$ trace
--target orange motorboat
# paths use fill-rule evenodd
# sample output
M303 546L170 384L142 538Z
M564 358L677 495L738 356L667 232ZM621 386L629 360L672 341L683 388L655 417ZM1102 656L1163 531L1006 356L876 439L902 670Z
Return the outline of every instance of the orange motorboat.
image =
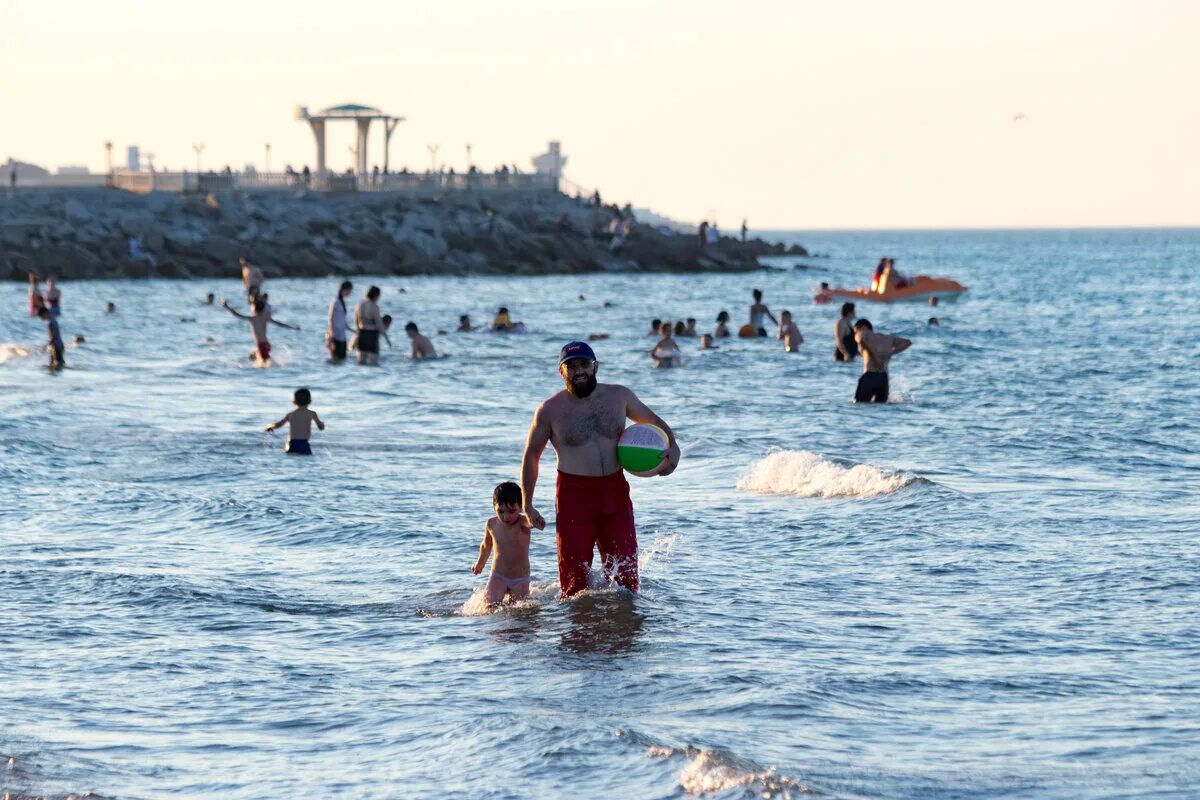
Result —
M903 302L907 301L928 302L929 298L935 297L941 300L955 300L968 288L956 281L946 278L918 275L910 279L902 288L888 288L885 292L871 291L865 288L851 289L834 288L826 290L829 295L847 300L860 300L885 303Z

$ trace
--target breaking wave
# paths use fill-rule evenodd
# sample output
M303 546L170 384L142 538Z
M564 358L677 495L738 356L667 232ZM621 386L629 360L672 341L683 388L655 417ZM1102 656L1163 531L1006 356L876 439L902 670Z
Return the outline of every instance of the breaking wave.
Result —
M804 497L851 498L867 498L896 492L922 479L909 473L897 472L869 465L859 464L848 467L823 458L811 451L775 450L753 464L748 474L739 479L737 488L743 491L765 494L780 494Z

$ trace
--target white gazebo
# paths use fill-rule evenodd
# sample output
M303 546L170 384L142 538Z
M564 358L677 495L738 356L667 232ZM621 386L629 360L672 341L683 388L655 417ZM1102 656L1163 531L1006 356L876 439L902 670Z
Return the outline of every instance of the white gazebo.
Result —
M316 140L317 150L316 174L321 175L326 173L325 123L331 120L353 120L356 124L357 132L355 172L359 175L365 175L368 169L367 146L367 139L370 123L377 119L384 123L385 140L384 171L389 169L389 145L391 136L397 124L406 118L387 115L377 108L356 104L345 104L324 109L316 114L310 114L306 106L297 106L295 114L297 120L307 121L310 125Z

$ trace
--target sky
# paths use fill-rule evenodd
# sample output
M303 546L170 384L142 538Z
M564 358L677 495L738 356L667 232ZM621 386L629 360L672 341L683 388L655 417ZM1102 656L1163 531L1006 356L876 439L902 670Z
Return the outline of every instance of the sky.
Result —
M316 164L313 137L293 110L360 102L406 118L392 138L391 165L424 170L436 143L438 162L462 171L470 159L481 168L516 162L525 170L551 139L562 141L567 177L576 185L680 219L763 229L1017 227L1200 225L1200 3L1195 0L811 0L712 2L705 0L394 0L345 3L262 0L189 2L117 0L0 0L0 159L105 169L104 141L112 141L118 166L131 143L152 154L158 168L196 168L195 144L203 144L203 168L264 166L268 142L273 169ZM329 125L329 166L341 170L351 165L352 125ZM382 163L382 131L377 125L370 138L371 164Z

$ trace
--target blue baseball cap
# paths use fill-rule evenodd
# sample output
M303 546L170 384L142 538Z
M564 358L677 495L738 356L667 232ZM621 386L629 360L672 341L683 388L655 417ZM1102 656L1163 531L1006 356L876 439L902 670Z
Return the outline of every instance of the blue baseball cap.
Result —
M574 341L565 345L561 350L559 364L560 366L568 361L580 359L590 361L595 361L596 357L590 345L582 341Z

